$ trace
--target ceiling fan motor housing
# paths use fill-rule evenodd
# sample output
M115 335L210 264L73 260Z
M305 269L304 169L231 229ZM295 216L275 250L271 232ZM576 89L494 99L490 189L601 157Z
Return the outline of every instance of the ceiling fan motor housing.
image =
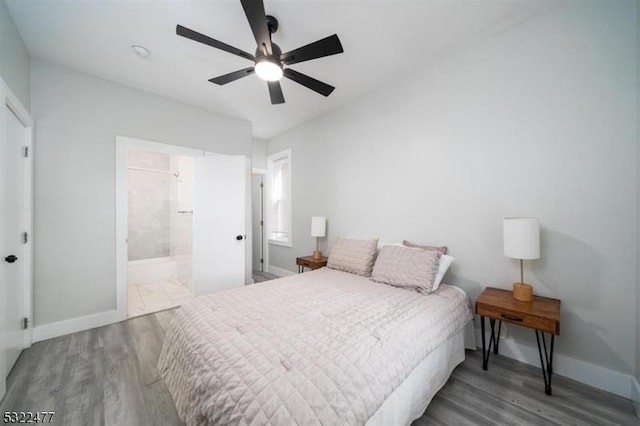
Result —
M281 65L280 59L282 54L281 50L278 45L272 42L271 45L271 53L269 56L268 52L265 52L266 48L264 46L260 46L257 48L255 53L256 63L258 62L267 60Z

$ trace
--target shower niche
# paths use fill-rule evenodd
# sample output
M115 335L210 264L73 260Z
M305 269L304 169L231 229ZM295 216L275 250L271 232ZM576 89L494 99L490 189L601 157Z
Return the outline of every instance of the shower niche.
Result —
M194 158L190 157L135 149L129 149L127 155L127 246L128 316L133 317L178 306L183 302L193 297L193 224L194 202Z

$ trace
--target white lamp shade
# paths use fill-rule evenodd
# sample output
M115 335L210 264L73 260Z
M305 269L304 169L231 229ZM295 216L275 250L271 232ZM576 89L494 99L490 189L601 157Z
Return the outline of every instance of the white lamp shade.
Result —
M527 260L539 259L540 255L540 230L538 218L516 217L504 218L503 226L504 248L504 255L511 258Z
M324 237L326 233L326 217L312 217L311 224L311 237Z

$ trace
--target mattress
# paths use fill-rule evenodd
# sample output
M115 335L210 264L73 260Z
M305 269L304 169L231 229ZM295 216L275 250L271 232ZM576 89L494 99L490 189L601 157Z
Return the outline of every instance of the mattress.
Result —
M373 416L367 421L366 426L410 425L412 421L421 417L434 396L446 383L455 367L465 360L465 331L461 330L436 347L410 374L383 403Z
M173 397L179 416L188 425L229 424L364 424L375 416L385 402L430 355L454 336L459 335L472 316L469 300L464 293L450 286L443 285L437 292L427 295L374 282L364 277L323 268L312 272L250 286L218 292L195 299L178 310L167 332L158 367ZM446 362L437 367L442 375L448 377L452 367Z

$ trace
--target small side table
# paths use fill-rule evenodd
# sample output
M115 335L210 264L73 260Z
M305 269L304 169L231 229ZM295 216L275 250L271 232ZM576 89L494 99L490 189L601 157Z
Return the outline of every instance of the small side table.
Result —
M315 270L323 267L327 265L328 258L324 256L319 260L313 258L313 256L306 256L302 257L296 257L296 263L298 267L298 273L304 272L304 268L307 267L311 269L311 270Z
M498 350L501 327L503 321L532 329L535 331L545 388L545 393L552 396L551 383L551 378L553 370L553 361L554 339L560 332L560 310L561 300L536 296L535 295L532 302L522 302L514 299L511 291L487 287L476 301L476 314L481 316L482 345L483 355L483 370L487 370L490 353L493 347L494 354L498 355ZM485 317L490 318L491 332L488 349L485 344ZM550 350L547 352L547 342L545 338L545 332L550 334ZM495 327L496 319L499 323L497 336L495 332Z

